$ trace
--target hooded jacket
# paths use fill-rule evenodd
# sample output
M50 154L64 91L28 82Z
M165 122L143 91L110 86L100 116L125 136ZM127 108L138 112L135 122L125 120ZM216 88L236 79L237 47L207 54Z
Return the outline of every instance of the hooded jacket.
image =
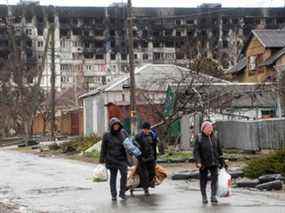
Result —
M119 119L117 118L112 118L110 121L109 125L110 131L104 134L101 147L100 162L101 163L106 163L107 168L108 167L114 167L127 166L127 155L125 149L123 145L123 142L128 136L127 132L124 130L122 125ZM119 131L115 131L114 132L113 127L115 124L119 124L121 128L120 127Z
M217 166L222 166L224 165L222 149L219 142L215 137L213 133L210 137L209 137L203 133L202 134L198 136L196 140L193 155L194 153L194 158L196 162L202 164L202 166L206 167Z
M145 162L151 162L156 160L157 158L157 153L156 149L158 141L157 134L153 131L151 130L149 136L145 135L146 134L142 131L138 134L136 135L135 139L139 145L140 149L142 153L142 161ZM149 137L151 141L150 142L147 138Z

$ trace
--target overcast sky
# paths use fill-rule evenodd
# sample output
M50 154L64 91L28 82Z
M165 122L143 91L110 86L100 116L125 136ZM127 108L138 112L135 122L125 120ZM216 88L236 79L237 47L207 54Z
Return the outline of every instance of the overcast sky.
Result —
M132 0L134 6L139 7L195 7L203 3L221 3L225 7L284 7L285 3L285 0ZM40 0L41 5L45 5L68 6L107 6L114 2L127 2L127 0ZM0 0L0 4L5 4L9 1L9 4L14 4L19 2L19 0Z

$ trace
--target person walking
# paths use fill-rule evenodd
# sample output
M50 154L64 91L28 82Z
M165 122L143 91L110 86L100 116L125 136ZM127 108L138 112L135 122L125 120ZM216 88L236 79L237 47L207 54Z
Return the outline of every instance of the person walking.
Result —
M194 158L196 162L196 165L200 172L200 188L202 196L202 202L207 205L208 201L207 195L206 191L208 178L208 172L212 173L211 174L211 203L218 203L217 196L216 198L217 193L218 173L218 168L226 165L225 164L223 158L223 153L220 145L218 140L214 135L213 127L212 123L208 121L204 121L201 126L201 134L197 137L194 148Z
M119 170L121 175L120 184L120 190L119 197L124 200L126 199L125 190L126 192L127 176L127 167L128 165L127 154L123 145L123 141L128 137L128 133L124 130L122 125L119 119L114 117L110 120L109 127L110 128L109 132L105 133L102 141L100 159L100 163L105 163L108 170L110 170L110 189L113 202L117 200L117 175Z
M152 131L150 123L146 122L142 125L142 129L141 132L136 135L135 139L137 142L142 153L141 157L139 159L138 171L140 178L140 184L143 189L144 189L145 195L150 195L149 191L149 187L154 187L155 168L156 164L157 154L156 147L157 149L158 138L156 132Z

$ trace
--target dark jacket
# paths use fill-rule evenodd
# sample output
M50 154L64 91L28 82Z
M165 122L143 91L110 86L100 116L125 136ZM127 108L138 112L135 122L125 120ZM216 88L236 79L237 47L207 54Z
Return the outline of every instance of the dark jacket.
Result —
M127 132L123 129L122 124L121 124L119 119L115 118L112 118L110 122L110 131L104 134L101 147L100 162L101 163L106 163L107 168L108 167L115 167L126 166L127 164L127 155L125 149L123 145L123 142L128 136ZM113 127L116 123L120 124L121 128L118 132L113 132Z
M219 166L223 166L224 162L222 157L223 153L222 154L222 149L219 142L215 137L213 133L210 137L210 138L206 135L205 134L201 134L201 135L197 137L195 144L194 151L194 156L196 163L201 163L203 167Z
M136 135L135 139L138 144L142 154L141 158L142 162L149 162L156 161L157 157L157 147L158 139L156 134L152 131L150 131L150 135L145 135L145 134L142 130L140 133Z

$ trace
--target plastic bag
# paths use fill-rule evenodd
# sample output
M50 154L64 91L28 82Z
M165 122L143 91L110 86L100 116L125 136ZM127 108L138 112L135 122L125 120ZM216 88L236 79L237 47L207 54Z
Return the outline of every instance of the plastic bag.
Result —
M130 167L128 171L127 187L129 189L138 187L140 183L140 178L138 174L136 172L136 168L138 167L134 166L132 167Z
M167 177L167 170L161 166L160 165L156 165L155 170L155 181L154 179L155 185L160 185Z
M223 168L219 171L218 180L218 188L217 195L220 197L229 197L231 194L232 183L231 179L231 175L227 173L227 171Z
M106 167L103 165L101 164L99 165L94 169L93 174L93 181L96 182L103 182L108 180L108 173Z
M140 150L135 144L135 143L132 138L129 137L127 138L123 141L123 145L126 150L129 154L133 156L138 157L142 154Z

